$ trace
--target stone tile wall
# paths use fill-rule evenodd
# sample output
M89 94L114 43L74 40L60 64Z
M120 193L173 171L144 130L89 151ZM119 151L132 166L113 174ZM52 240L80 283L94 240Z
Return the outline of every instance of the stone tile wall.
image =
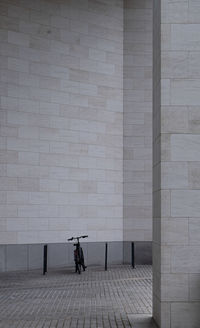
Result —
M161 182L161 169L160 171L161 163L161 109L161 85L160 81L161 69L161 46L160 29L161 31L160 22L161 17L160 15L161 9L159 0L155 0L153 3L153 316L157 323L161 326L161 306L160 302L161 296L160 276L161 268L161 246L160 248L161 236L160 228L161 222L161 197L164 197L164 193L160 190ZM162 202L162 210L163 208L163 204Z
M200 282L200 187L199 179L200 167L200 126L199 122L200 112L200 76L199 69L200 47L199 43L200 33L200 6L198 1L191 0L178 2L167 0L161 0L161 9L159 5L160 1L154 1L154 12L154 50L161 33L161 51L156 53L154 59L154 94L160 94L161 98L160 105L158 101L160 96L154 97L154 147L155 151L154 164L154 254L154 315L161 328L177 328L199 327L200 318L199 314L200 296L199 290ZM159 62L161 62L161 69L159 70ZM157 82L161 79L161 86Z
M1 72L0 89L1 119L0 137L0 244L15 244L53 242L65 242L67 237L78 234L89 233L89 241L115 240L120 241L123 237L123 213L122 209L123 195L123 75L123 0L89 1L12 0L6 1L2 0L0 4L0 66Z
M124 3L124 240L145 241L152 241L152 0L125 0Z

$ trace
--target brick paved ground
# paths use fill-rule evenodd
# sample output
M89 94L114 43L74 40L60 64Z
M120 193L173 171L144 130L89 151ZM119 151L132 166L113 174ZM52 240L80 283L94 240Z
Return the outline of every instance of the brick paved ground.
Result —
M4 273L0 275L0 327L3 328L109 328L145 328L154 327L150 324L151 308L151 291L152 287L151 266L139 266L134 270L129 266L125 265L123 266L114 266L106 272L100 267L89 267L85 272L80 275L74 273L72 269L60 269L49 271L45 277L38 271L11 273Z

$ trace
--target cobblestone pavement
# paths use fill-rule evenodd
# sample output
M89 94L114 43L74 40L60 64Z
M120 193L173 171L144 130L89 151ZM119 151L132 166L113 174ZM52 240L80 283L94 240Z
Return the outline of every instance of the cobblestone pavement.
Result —
M145 328L153 327L150 322L151 312L151 299L152 285L151 266L139 266L133 270L130 266L125 265L121 266L113 266L106 272L100 267L90 267L80 275L74 273L72 268L64 269L51 270L43 277L40 271L35 270L30 272L4 273L0 274L0 327L3 328L110 328Z

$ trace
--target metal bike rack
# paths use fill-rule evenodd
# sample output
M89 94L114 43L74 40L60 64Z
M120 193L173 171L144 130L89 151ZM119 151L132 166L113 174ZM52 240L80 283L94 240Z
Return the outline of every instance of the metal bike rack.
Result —
M48 244L44 245L43 254L43 274L44 276L47 271L47 248L48 250L47 245Z
M108 244L106 241L105 246L105 271L107 271L107 262L108 248Z
M133 241L131 244L131 260L132 268L135 268L135 245Z

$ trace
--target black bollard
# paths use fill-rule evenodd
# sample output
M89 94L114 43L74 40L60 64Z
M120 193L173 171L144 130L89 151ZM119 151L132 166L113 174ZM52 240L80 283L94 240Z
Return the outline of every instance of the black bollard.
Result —
M135 268L135 246L133 241L131 244L131 254L132 262L131 260L132 264L132 268Z
M47 271L47 245L44 245L43 258L43 274L44 276Z
M108 243L105 243L105 271L107 271L107 261L108 247Z

